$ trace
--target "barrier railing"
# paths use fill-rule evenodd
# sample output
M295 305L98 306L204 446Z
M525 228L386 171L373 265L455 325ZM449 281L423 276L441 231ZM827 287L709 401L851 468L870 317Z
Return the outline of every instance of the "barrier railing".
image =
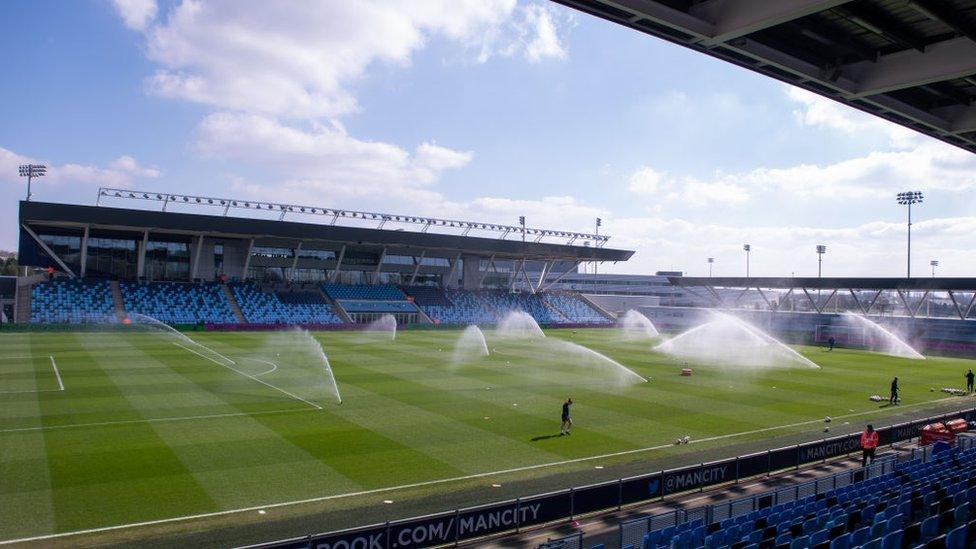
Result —
M368 547L382 549L408 549L455 544L464 541L502 534L591 514L666 498L673 495L738 482L742 480L791 469L859 451L860 432L721 460L506 501L344 530L256 545L250 547L290 549L336 547ZM971 421L976 419L976 409L970 409L877 428L881 446L916 438L925 424L961 418ZM705 508L687 510L681 509L643 519L650 530L690 519L707 518ZM780 501L790 501L817 490L816 480L809 487L781 490ZM739 500L727 503L729 513L741 513L748 504Z
M858 482L894 472L897 460L894 455L882 456L869 466L845 471L811 481L796 484L789 487L763 492L742 498L695 508L690 510L678 509L657 515L636 518L621 522L619 529L619 537L620 547L632 546L638 547L646 533L652 531L701 519L705 525L744 515L763 508L799 500L834 490ZM932 456L923 449L913 449L911 459L925 455L927 459Z

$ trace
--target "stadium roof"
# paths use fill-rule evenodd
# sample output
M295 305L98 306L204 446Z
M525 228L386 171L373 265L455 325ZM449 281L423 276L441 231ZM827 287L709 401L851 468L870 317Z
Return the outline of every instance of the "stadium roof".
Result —
M806 89L976 153L976 0L554 0L554 1L732 63Z
M950 291L976 290L976 278L919 277L919 278L825 277L668 277L669 282L673 285L684 287L743 288L789 289L794 288L820 289L867 290Z
M353 244L359 247L373 246L409 250L421 250L452 255L459 253L498 258L556 261L625 261L633 255L634 251L609 248L470 236L413 231L344 226L265 219L119 208L20 201L20 225L34 228L39 227L86 228L99 230L141 232L148 230L154 234L171 234L217 236L227 238L258 238L268 240Z

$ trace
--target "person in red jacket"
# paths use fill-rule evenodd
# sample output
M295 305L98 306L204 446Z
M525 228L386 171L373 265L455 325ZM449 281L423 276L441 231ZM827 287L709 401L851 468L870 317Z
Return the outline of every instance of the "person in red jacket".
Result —
M866 429L862 434L860 438L860 445L862 449L862 466L865 466L869 460L873 461L875 456L875 452L879 442L879 434L873 429L873 425L868 424Z

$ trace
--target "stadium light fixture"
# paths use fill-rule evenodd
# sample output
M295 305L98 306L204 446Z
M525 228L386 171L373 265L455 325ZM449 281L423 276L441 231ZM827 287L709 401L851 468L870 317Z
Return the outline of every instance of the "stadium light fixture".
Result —
M520 215L522 216L519 216L519 223L521 227L522 239L523 242L525 242L526 236L526 220L524 215Z
M930 261L930 265L932 270L932 278L935 278L935 271L937 266L939 266L939 261L934 259Z
M822 258L826 251L826 245L816 245L816 252L818 255L818 278L821 278L822 274Z
M714 262L714 258L713 257L709 257L707 258L708 270L708 276L712 278L712 270Z
M34 164L19 165L19 175L22 177L27 177L27 192L26 201L30 201L32 193L31 192L31 187L32 179L41 177L46 175L46 171L47 167L44 165Z
M751 244L744 244L743 249L746 253L746 278L750 278L750 260Z
M911 212L913 204L919 204L923 202L923 193L919 191L905 191L897 194L897 200L898 204L908 206L907 231L907 278L911 278L911 229L912 223Z

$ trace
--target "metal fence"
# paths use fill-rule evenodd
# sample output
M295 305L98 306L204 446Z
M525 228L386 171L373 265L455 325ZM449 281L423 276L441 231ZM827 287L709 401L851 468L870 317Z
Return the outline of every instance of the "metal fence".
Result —
M678 509L657 515L642 517L621 522L619 529L620 547L632 546L639 547L645 534L652 531L701 519L705 525L744 515L760 509L799 500L834 490L864 480L892 473L895 469L896 458L893 454L882 457L867 467L848 470L825 477L784 488L768 491L738 499L717 503L688 510ZM926 460L931 457L931 452L926 449L913 449L912 458L926 456Z

